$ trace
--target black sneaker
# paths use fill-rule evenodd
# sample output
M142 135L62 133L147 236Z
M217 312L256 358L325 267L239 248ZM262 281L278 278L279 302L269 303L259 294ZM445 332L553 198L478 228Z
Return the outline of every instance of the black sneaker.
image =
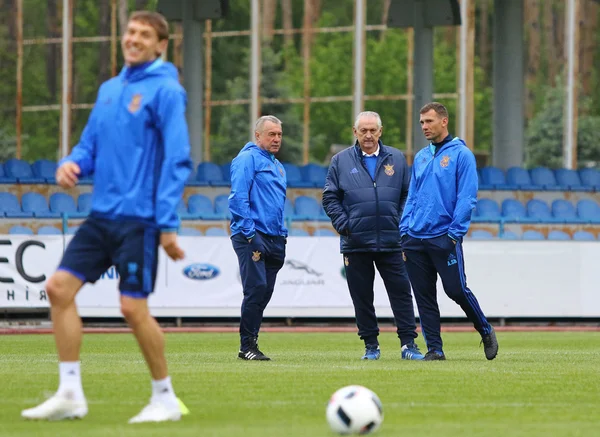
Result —
M484 350L487 360L493 360L497 355L499 346L494 329L492 326L489 334L483 335L481 342L484 346Z
M446 358L443 352L434 350L429 350L426 354L423 359L423 360L427 361L442 360L446 360Z
M238 354L238 358L245 360L251 360L268 361L271 359L264 354L264 353L260 351L258 347L257 340L253 339L249 349L245 351L240 350Z

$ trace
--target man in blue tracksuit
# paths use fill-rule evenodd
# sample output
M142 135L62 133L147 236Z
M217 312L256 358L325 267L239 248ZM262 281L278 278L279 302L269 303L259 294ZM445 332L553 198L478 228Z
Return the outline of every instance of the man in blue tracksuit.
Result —
M382 131L381 117L375 112L368 111L358 114L353 131L357 140L355 145L340 152L332 158L323 193L323 206L333 225L341 237L341 247L349 290L354 305L358 334L365 344L365 353L363 359L374 360L380 357L378 338L379 332L374 305L374 283L376 266L384 282L389 298L401 344L401 358L419 360L424 358L413 340L417 337L410 285L401 253L400 237L398 226L407 195L410 176L404 155L398 150L384 145L379 141Z
M183 259L184 253L177 243L176 232L179 225L177 206L183 194L185 182L191 171L190 147L185 116L186 93L179 83L176 68L159 57L167 49L168 24L163 16L155 12L141 11L132 14L122 39L122 47L126 65L119 74L101 85L96 102L79 142L68 156L61 161L56 175L57 183L64 188L74 188L79 177L94 174L94 185L91 213L70 242L57 270L46 284L59 359L60 384L57 393L39 406L21 412L24 418L53 420L81 418L87 414L87 403L82 389L79 360L82 332L74 297L85 283L94 283L112 265L116 266L120 279L119 287L121 311L130 326L144 356L152 377L152 396L150 402L130 423L180 420L181 412L167 371L162 330L150 313L147 298L153 292L157 269L159 243L172 260Z
M232 244L238 258L243 290L240 324L240 349L238 355L239 359L267 361L271 359L258 349L258 336L264 311L272 296L277 274L284 264L286 243L288 232L284 223L284 211L286 196L286 175L283 165L274 157L281 147L282 135L281 121L272 115L259 117L255 125L255 142L248 142L233 160L231 166L231 192L229 198L229 209L232 215L231 226Z
M439 273L446 294L460 306L481 336L486 358L490 360L495 358L498 350L498 344L493 327L489 324L476 298L466 284L462 241L469 228L472 211L476 204L478 185L475 157L460 138L454 138L448 134L448 113L446 108L438 102L426 104L420 111L420 121L424 135L430 141L429 145L417 153L414 159L410 188L400 227L402 239L402 248L418 308L422 330L428 349L425 360L445 360L440 332L440 315L436 294L436 281Z

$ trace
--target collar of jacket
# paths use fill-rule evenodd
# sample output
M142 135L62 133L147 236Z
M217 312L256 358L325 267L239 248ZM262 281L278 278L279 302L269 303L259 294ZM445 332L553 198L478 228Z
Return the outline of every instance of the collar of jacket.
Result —
M379 153L378 158L382 158L390 154L387 147L380 140L378 141L379 147ZM359 144L356 140L354 147L355 147L355 151L359 159L363 159L362 149L361 149Z

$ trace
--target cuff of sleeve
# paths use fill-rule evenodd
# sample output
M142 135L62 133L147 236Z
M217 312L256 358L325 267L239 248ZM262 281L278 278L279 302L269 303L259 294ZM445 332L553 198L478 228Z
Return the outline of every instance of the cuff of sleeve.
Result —
M164 228L160 228L160 232L163 233L175 233L177 232L177 228L166 227Z

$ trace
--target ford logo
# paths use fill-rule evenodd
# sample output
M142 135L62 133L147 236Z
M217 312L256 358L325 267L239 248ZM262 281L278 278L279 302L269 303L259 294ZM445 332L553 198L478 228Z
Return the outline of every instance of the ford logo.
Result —
M220 274L220 270L215 266L209 264L197 263L186 266L183 270L183 274L188 278L194 280L206 280L214 278Z

